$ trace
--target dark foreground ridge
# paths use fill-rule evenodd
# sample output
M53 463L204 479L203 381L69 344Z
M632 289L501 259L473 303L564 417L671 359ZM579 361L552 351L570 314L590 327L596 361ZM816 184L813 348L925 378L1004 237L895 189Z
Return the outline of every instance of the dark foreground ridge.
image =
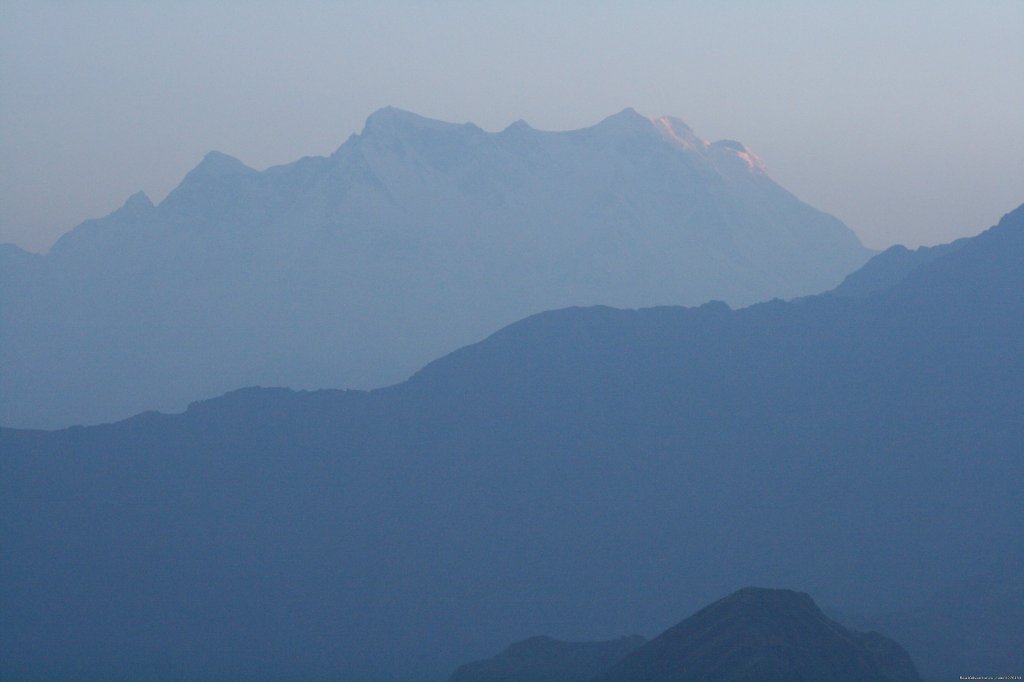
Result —
M920 682L920 678L908 653L899 644L879 634L852 631L827 617L807 594L789 590L746 587L714 603L645 643L641 636L632 636L604 642L565 642L538 636L512 645L493 658L460 666L448 682L692 682L792 682L828 680L834 682Z
M908 654L899 644L879 634L854 632L826 617L807 593L750 587L740 590L700 611L629 654L600 678L600 682L781 682L828 680L834 682L919 682L920 678Z

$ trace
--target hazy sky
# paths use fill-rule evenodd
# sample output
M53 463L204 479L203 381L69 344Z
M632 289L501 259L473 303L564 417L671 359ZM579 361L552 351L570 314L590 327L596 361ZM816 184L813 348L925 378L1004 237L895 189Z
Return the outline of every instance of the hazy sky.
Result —
M334 151L376 109L390 104L428 116L498 130L520 118L541 129L582 128L630 105L645 115L678 115L706 139L740 139L765 159L771 175L800 198L845 220L871 246L931 244L975 233L1024 200L1024 1L999 2L383 2L1 2L0 7L0 239L39 251L83 219L107 214L140 188L158 202L213 148L258 168Z

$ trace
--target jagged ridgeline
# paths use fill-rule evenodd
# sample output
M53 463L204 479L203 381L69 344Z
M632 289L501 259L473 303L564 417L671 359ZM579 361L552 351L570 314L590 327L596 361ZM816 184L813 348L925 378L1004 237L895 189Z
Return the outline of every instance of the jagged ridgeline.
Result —
M390 108L379 111L330 157L311 157L258 172L221 153L212 153L157 207L140 193L108 217L85 222L63 237L44 258L6 247L0 253L0 425L50 428L126 417L146 409L179 410L193 400L247 385L368 388L400 381L427 362L527 315L566 306L601 304L623 307L702 303L715 298L736 305L826 291L871 255L843 223L799 201L769 178L760 160L740 142L702 140L676 118L648 119L629 109L585 130L541 132L519 122L496 134L469 124L449 124Z

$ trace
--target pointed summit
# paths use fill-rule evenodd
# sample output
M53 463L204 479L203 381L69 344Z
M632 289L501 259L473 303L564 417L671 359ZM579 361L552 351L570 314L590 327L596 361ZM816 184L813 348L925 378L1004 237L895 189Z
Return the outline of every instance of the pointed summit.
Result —
M252 177L259 175L258 171L247 166L238 159L218 151L211 151L205 155L202 161L186 175L178 186L161 202L160 209L164 211L179 212L193 220L226 215L234 198L238 196L237 187Z
M113 214L125 218L134 219L138 219L143 217L154 209L154 205L147 195L143 191L139 191L130 196L121 207Z
M162 206L176 205L180 201L182 192L189 194L196 188L203 187L234 177L257 174L257 171L247 166L238 159L218 151L212 151L207 153L199 164L186 174L177 188L172 191L164 201Z
M876 633L862 633L851 631L824 615L808 594L787 590L749 587L742 589L708 606L639 648L610 669L600 682L623 682L637 680L652 682L682 682L714 679L735 682L764 682L790 680L842 680L846 682L868 682L879 680L915 682L920 679L908 654L900 645Z
M506 127L502 132L505 133L513 133L523 131L531 131L534 129L524 119L518 119Z
M651 120L638 113L635 109L628 107L618 113L603 119L591 129L605 131L642 132L654 130Z
M194 175L206 178L219 177L230 175L246 173L256 173L254 169L250 168L236 158L218 151L211 151L206 154L201 162L187 175L186 179Z

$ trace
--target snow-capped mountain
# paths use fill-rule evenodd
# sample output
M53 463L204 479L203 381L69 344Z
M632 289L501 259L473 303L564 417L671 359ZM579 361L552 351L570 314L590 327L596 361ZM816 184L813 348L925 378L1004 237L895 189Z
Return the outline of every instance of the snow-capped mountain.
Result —
M224 154L212 152L156 207L140 192L106 218L87 221L68 233L43 257L32 257L11 247L0 250L0 423L11 426L51 427L116 419L147 409L176 410L195 400L249 384L368 388L399 381L428 361L529 314L552 308L596 304L626 307L701 303L715 298L736 305L813 293L833 287L871 255L839 220L805 205L769 178L761 161L740 142L702 140L677 118L650 119L628 109L589 128L564 132L537 131L520 121L495 134L387 108L377 112L330 157L310 157L259 172Z

